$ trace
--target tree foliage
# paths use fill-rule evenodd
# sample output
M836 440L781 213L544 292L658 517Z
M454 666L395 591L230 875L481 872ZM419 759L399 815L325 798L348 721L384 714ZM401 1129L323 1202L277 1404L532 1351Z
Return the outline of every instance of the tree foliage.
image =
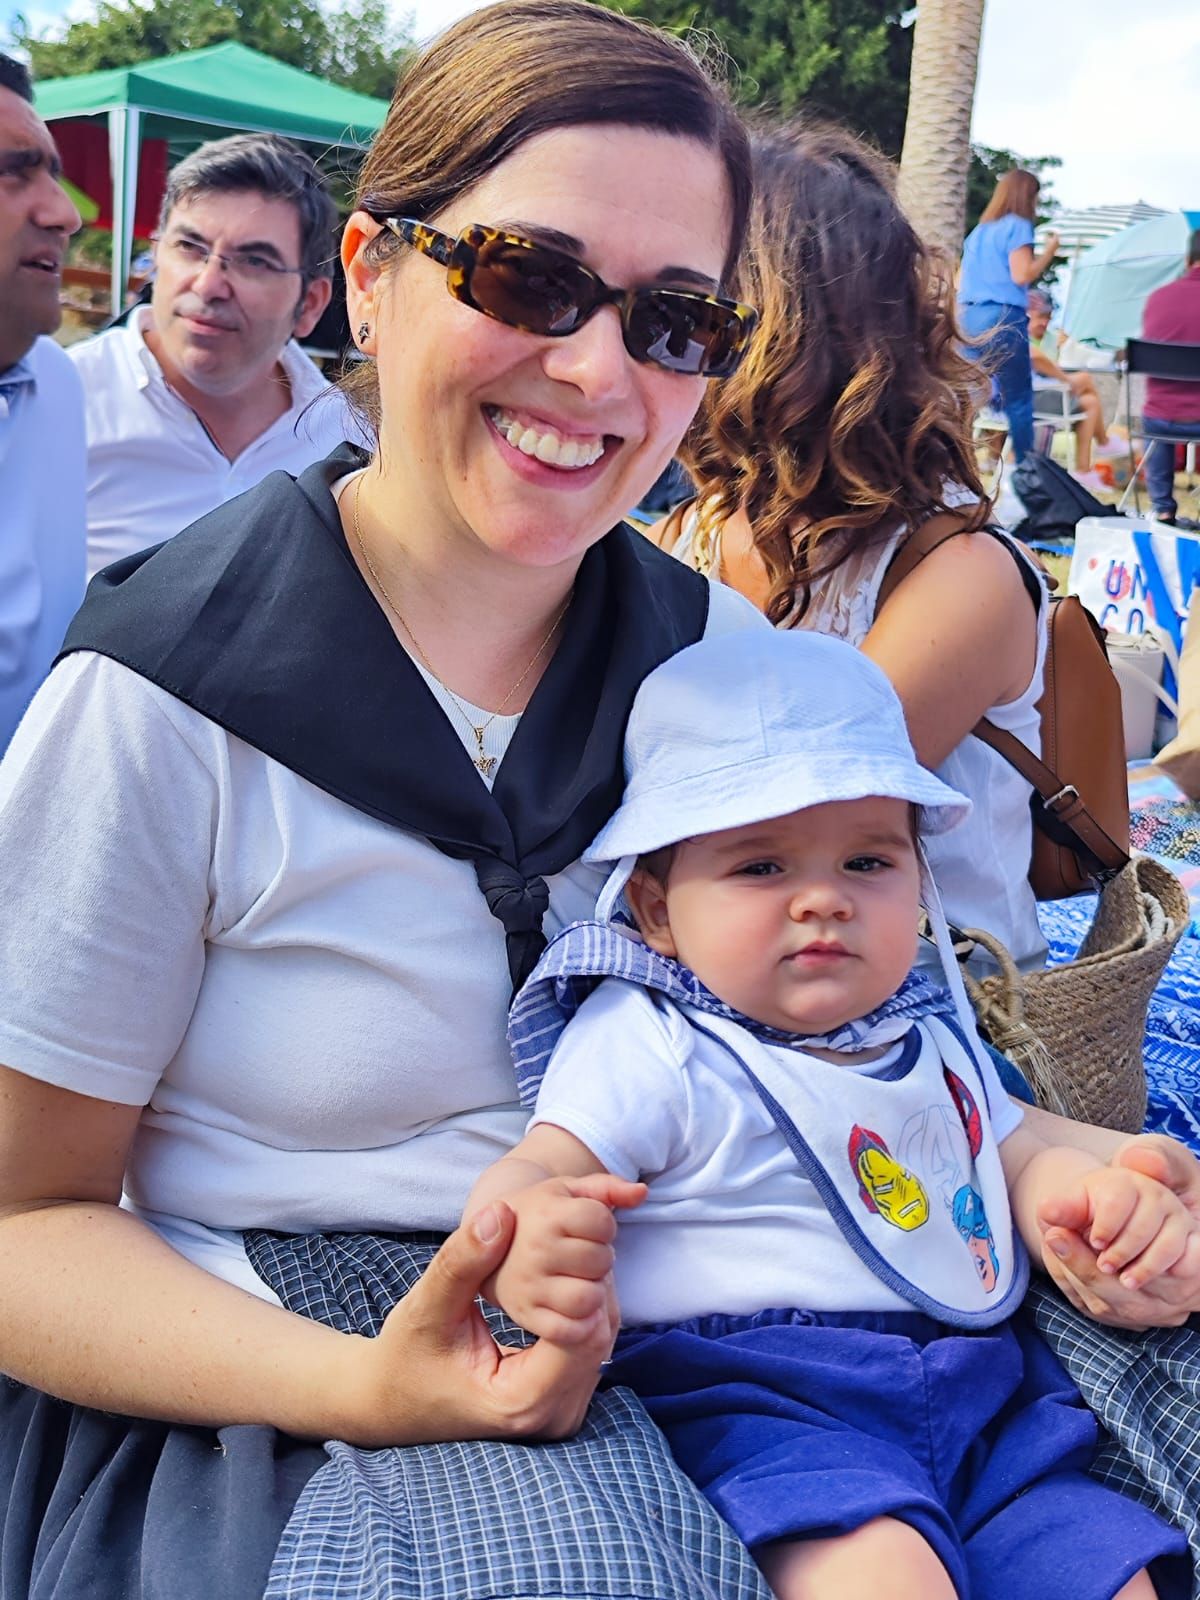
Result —
M743 106L786 116L803 109L833 118L898 158L904 132L913 32L904 23L907 7L892 0L605 0L615 8L680 33L698 30L714 35L733 64L735 93ZM94 16L69 23L58 32L37 37L18 15L14 42L29 52L35 78L50 78L128 65L232 38L310 73L368 94L389 98L399 63L412 44L409 27L394 23L386 0L353 0L327 9L315 0L100 0ZM1022 164L1043 177L1061 162L1054 156L1032 157L973 144L968 186L967 227L974 226L1001 172Z
M831 117L872 140L891 156L898 156L903 135L912 45L911 30L901 23L906 7L884 0L607 0L614 8L682 34L694 29L714 34L735 66L734 90L741 105L790 116L802 108Z
M408 29L393 23L386 0L349 0L328 12L313 0L101 0L93 17L70 22L58 33L37 37L19 15L14 30L16 44L28 51L36 80L126 66L185 50L203 48L231 38L304 71L370 95L390 98L399 62L411 43Z
M900 156L907 110L913 34L907 23L911 7L891 0L605 0L615 8L681 34L695 29L714 34L733 64L735 93L742 106L788 116L802 109L824 115L865 136L895 160ZM1056 156L1024 157L1012 152L973 144L968 180L967 227L974 227L1000 173L1017 164L1042 175L1062 163Z

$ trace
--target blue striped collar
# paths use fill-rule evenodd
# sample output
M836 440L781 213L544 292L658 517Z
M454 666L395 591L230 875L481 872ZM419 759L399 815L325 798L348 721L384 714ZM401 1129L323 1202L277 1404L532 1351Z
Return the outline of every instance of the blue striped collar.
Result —
M851 1020L826 1035L799 1035L770 1027L744 1015L718 998L686 967L649 949L632 929L618 924L585 921L572 924L553 939L511 1006L508 1037L522 1103L531 1107L558 1036L603 977L616 977L653 990L680 1004L733 1021L767 1045L803 1051L818 1049L849 1053L902 1039L919 1018L934 1014L955 1018L952 996L920 972L911 972L897 992L866 1017Z

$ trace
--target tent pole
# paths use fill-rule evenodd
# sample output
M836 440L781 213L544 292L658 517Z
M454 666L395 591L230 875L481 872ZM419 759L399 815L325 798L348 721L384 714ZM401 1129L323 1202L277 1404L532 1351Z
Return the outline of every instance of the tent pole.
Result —
M131 258L140 148L140 111L135 106L114 107L108 114L113 207L111 290L112 314L116 317L124 308Z

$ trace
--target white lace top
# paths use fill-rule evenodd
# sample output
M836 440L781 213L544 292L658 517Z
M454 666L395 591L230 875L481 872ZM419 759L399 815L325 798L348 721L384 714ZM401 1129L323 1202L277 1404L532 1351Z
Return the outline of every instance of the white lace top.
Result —
M1043 965L1047 948L1037 920L1035 900L1027 879L1032 848L1031 787L1000 755L970 735L936 769L937 775L972 799L974 808L967 820L949 833L928 839L926 848L949 920L961 927L983 928L1003 941L1023 969ZM885 540L853 553L813 588L809 608L798 626L832 635L859 647L872 626L882 579L903 535L902 527ZM1040 721L1036 708L1042 689L1046 636L1045 607L1043 603L1034 673L1022 694L1014 701L987 710L988 718L1040 754ZM698 520L694 512L686 516L672 554L690 565L698 566L694 544ZM713 535L709 576L720 572L720 530ZM945 496L948 507L971 502L968 491L950 489Z

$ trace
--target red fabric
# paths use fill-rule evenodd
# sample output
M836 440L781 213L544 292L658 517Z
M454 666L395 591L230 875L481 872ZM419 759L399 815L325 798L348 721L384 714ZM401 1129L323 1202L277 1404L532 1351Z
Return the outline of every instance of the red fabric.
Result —
M69 119L54 122L52 129L67 178L99 206L100 210L94 226L111 229L113 202L107 120ZM134 218L134 236L148 238L155 230L166 185L168 160L167 143L162 139L142 139L140 148L137 191Z
M1151 341L1200 345L1200 264L1192 267L1180 278L1155 290L1148 298L1144 307L1142 336ZM1192 422L1200 421L1200 383L1147 378L1144 414L1169 421Z

